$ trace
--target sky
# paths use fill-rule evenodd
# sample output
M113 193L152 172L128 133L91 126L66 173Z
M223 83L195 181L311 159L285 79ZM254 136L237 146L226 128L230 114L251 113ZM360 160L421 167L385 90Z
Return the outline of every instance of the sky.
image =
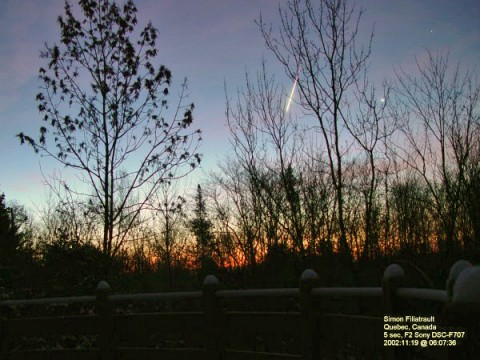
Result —
M290 86L280 66L266 49L255 21L261 13L265 22L272 23L275 30L278 21L278 7L287 2L276 0L137 0L139 26L144 25L149 21L159 30L158 44L160 61L172 71L174 83L179 85L186 76L189 84L189 100L195 104L194 125L202 130L203 139L200 151L203 155L202 169L191 174L195 183L201 182L208 172L214 170L218 162L224 159L230 148L226 123L224 83L231 95L244 84L245 70L254 75L260 68L262 57L266 57L269 71L288 87ZM36 136L42 123L35 100L39 85L38 70L44 64L38 55L45 42L51 44L59 39L58 16L63 13L64 0L0 0L0 192L4 192L8 200L14 200L28 207L35 207L45 199L47 191L42 173L47 176L55 170L61 173L66 170L50 159L35 154L30 147L20 145L16 136L20 131ZM401 67L407 71L415 69L415 57L422 59L427 49L436 52L449 53L452 62L460 61L463 66L474 67L480 65L480 2L476 0L366 0L356 2L366 10L360 27L368 33L374 25L374 36L370 66L371 76L377 81L392 77L394 68Z

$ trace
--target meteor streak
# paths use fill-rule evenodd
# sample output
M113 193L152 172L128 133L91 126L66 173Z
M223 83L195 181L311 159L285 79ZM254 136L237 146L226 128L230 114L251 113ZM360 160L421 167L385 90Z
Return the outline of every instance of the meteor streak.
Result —
M298 78L298 73L293 84L293 86L291 90L290 94L287 101L285 111L288 112L292 101L295 90L297 84Z
M286 112L289 112L290 106L295 92L296 86L298 82L299 75L300 69L300 65L297 70L297 74L294 81L289 97L288 97L285 109Z

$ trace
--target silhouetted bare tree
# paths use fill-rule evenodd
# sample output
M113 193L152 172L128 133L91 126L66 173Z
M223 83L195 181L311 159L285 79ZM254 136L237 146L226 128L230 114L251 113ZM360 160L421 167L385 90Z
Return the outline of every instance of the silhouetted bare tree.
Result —
M397 154L423 178L434 200L438 226L438 244L450 253L460 245L459 240L458 218L462 205L462 192L466 185L466 172L472 157L472 151L480 138L480 116L478 110L480 102L480 88L473 71L462 71L459 65L452 67L449 63L448 55L435 55L428 50L426 60L422 62L417 59L417 75L401 70L397 72L396 103L394 114L400 122L405 145L396 144Z
M343 147L345 123L349 121L346 110L357 80L363 74L370 51L370 41L366 48L358 46L359 28L362 11L351 5L345 0L324 0L317 2L306 0L292 0L280 9L281 24L277 33L260 18L259 26L268 47L285 68L285 72L293 80L298 79L297 86L300 96L299 103L304 110L318 121L319 129L327 155L331 179L334 185L339 229L338 238L338 251L350 257L351 251L348 242L345 220L344 177L344 158L349 145Z

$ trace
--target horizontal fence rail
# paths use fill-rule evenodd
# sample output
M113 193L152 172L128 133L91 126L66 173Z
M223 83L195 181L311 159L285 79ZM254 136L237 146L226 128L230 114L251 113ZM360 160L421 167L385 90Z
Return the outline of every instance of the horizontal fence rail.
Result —
M445 290L428 289L418 288L400 288L396 290L396 296L402 298L406 298L424 300L428 300L447 303L448 298L447 291Z
M108 297L109 301L116 302L146 301L158 301L170 299L174 299L178 300L183 299L199 299L203 296L201 292L166 292L164 293L152 293L132 294L128 294L112 295Z
M392 359L403 358L406 350L413 359L412 350L384 347L384 316L434 315L442 326L461 326L470 336L462 347L440 353L433 348L431 357L437 359L469 356L479 349L477 339L480 309L480 269L461 259L451 267L445 290L404 287L405 273L398 264L389 265L383 275L381 287L319 287L317 274L312 270L305 270L300 277L298 288L272 289L224 290L217 278L211 275L206 277L201 291L136 294L113 294L109 285L103 280L97 285L97 296L85 296L21 300L8 300L0 302L1 319L0 326L0 359L176 359L180 360L215 359L267 359L271 360L336 358L341 354L349 353L364 358Z
M247 298L252 297L256 298L265 297L269 297L273 298L280 297L298 297L300 293L298 288L286 288L284 289L258 289L236 290L220 290L216 292L216 296L220 298Z
M338 297L336 296L343 297L383 297L383 289L380 287L350 288L344 288L338 287L340 288L312 288L312 296L323 297Z
M64 304L92 303L96 300L96 296L77 296L75 297L67 297L45 298L37 299L5 300L0 302L0 307L23 306L41 305Z

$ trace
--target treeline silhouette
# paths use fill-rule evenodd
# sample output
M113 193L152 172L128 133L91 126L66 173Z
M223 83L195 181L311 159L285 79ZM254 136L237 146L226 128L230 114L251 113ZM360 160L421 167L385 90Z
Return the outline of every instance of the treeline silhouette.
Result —
M480 167L472 158L457 197L449 197L441 183L435 183L435 193L410 169L384 174L375 189L375 205L369 208L362 184L365 169L355 163L346 168L351 180L345 187L347 238L351 255L340 252L338 246L338 229L332 189L327 176L318 165L314 169L298 159L284 170L263 164L248 171L238 159L226 162L204 187L198 186L194 196L179 196L171 185L165 185L163 211L147 216L128 232L129 242L117 256L108 259L110 272L104 273L105 256L100 249L98 218L90 213L78 211L83 205L63 201L53 204L34 223L29 219L24 208L16 204L7 207L3 194L0 203L0 228L1 276L4 295L18 297L79 294L90 293L98 281L105 278L118 289L128 291L176 290L198 288L206 274L214 273L228 286L233 288L295 286L299 275L306 268L315 268L324 285L377 285L386 264L397 261L423 286L442 286L450 265L460 257L475 262L479 260L478 211L480 183ZM441 211L456 208L455 222L449 221ZM437 203L435 195L442 201Z

